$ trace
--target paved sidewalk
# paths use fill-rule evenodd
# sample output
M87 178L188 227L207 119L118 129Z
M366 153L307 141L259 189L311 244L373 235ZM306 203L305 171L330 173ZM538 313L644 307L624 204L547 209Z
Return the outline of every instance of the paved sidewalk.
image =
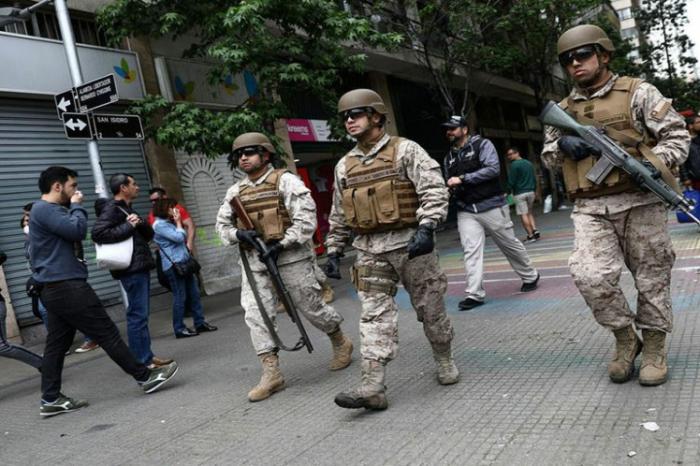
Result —
M154 351L159 355L176 357L182 371L163 391L147 396L100 351L68 357L63 390L67 395L90 399L88 409L44 420L38 413L39 378L35 371L12 360L0 359L0 465L51 464L312 464L503 464L700 464L700 392L696 394L700 364L700 322L697 266L700 234L692 225L670 225L678 258L673 273L675 329L670 342L671 379L661 387L641 387L635 379L623 385L611 384L605 370L614 343L610 334L597 326L569 277L566 262L573 243L569 213L560 211L538 218L542 240L526 246L542 275L541 287L533 293L519 293L520 282L498 250L488 243L486 274L487 304L467 313L455 311L462 297L464 276L456 229L440 233L441 260L450 280L447 302L456 331L455 356L463 375L460 384L446 387L437 385L430 347L402 289L397 297L401 307L399 357L387 367L389 410L377 413L339 409L332 401L336 392L355 386L359 380L359 363L337 373L326 370L331 353L328 339L310 327L316 352L283 353L280 360L289 387L263 403L248 403L246 393L259 379L259 364L254 356L236 292L205 298L206 315L221 330L182 341L172 338L168 311L153 315ZM348 280L349 257L343 260L344 279L334 283L337 298L334 304L346 319L345 328L357 346L359 302ZM294 327L283 317L283 336L294 339ZM656 433L645 430L639 424L653 420L661 427ZM629 297L634 298L631 276L622 277Z

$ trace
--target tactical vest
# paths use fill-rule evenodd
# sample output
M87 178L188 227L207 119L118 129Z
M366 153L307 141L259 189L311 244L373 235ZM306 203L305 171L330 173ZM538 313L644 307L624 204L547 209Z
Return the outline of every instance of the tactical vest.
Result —
M446 169L447 177L460 177L467 173L471 173L483 168L480 158L481 145L485 140L479 137L478 139L469 141L467 145L461 148L455 153L448 154L446 162ZM453 191L459 206L466 204L470 205L502 194L504 190L501 185L498 177L475 184L471 184L467 186L463 184L458 185Z
M575 118L580 123L604 129L607 135L631 155L640 160L646 158L663 173L669 171L651 149L657 142L647 133L641 134L633 127L632 108L632 99L642 80L628 77L619 77L609 92L604 96L586 101L576 101L570 97L561 101L559 105ZM585 177L588 172L598 160L593 157L588 157L578 162L564 157L563 169L564 181L570 199L596 197L626 192L639 191L639 187L634 183L628 175L618 168L614 168L600 185L595 185Z
M404 139L392 137L389 141L373 159L364 162L358 157L345 157L346 176L342 183L342 202L347 224L358 234L368 234L416 226L418 222L416 212L419 206L419 200L413 183L401 175L396 161L399 143Z
M291 220L279 191L279 185L281 177L287 170L283 169L272 170L263 182L255 186L243 186L239 192L239 198L246 212L255 226L255 230L260 234L265 242L272 240L282 240L285 230L291 226ZM237 219L237 228L243 228L240 219Z

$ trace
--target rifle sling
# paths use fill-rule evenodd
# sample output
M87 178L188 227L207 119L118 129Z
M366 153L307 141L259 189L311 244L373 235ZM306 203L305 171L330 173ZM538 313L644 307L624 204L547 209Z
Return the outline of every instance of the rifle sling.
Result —
M305 341L303 335L294 347L288 347L282 342L275 328L273 323L264 306L260 297L258 288L252 271L250 267L246 253L241 246L239 249L244 270L260 313L267 328L276 346L285 351L297 351L305 346Z

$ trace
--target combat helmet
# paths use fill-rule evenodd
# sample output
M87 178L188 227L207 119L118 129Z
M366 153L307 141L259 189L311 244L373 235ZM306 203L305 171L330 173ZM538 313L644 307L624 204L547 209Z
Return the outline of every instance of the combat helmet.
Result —
M245 133L237 137L233 142L232 151L235 152L240 149L248 147L256 147L260 146L262 147L272 154L276 153L275 149L268 137L261 133L257 132L248 132L250 133Z
M341 96L338 102L338 107L337 112L340 113L357 108L371 108L377 113L384 115L388 113L387 109L382 98L375 91L368 89L354 89L354 90L347 92Z
M560 55L568 51L573 50L586 45L596 45L608 52L613 52L615 49L613 43L603 29L597 26L590 24L579 25L569 29L562 34L558 40L557 45L557 54Z
M271 154L270 161L274 167L275 166L279 165L279 160L276 154L276 151L273 145L267 136L258 132L249 132L240 135L235 139L232 146L232 150L228 157L229 167L234 168L238 166L238 160L240 157L240 151L246 148L259 148L261 147Z

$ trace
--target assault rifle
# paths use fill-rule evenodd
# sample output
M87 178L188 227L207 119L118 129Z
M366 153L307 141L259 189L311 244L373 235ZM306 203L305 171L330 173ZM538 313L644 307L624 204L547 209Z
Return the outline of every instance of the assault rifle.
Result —
M283 344L275 329L272 321L264 307L259 295L259 292L249 265L245 251L241 248L241 259L257 304L263 319L276 345L285 351L296 351L306 346L309 353L313 352L313 347L292 299L282 279L277 265L272 257L268 257L263 262L269 274L274 287L281 302L291 320L295 323L301 335L299 341L292 347ZM231 198L230 204L245 229L254 230L254 225L238 197ZM257 244L256 249L262 257L268 249L262 238L255 238Z
M617 167L628 174L641 188L646 189L653 193L669 207L683 212L697 224L700 225L700 220L692 214L693 204L678 193L643 164L620 147L610 138L594 127L580 124L553 101L549 101L538 118L545 124L573 132L601 152L601 157L589 171L586 175L587 179L595 184L601 184L613 168Z

